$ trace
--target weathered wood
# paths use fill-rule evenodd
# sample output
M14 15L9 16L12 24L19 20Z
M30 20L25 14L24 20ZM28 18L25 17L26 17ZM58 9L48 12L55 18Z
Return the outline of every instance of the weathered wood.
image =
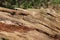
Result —
M7 38L11 40L60 40L60 18L58 14L52 9L50 9L46 8L48 9L43 9L35 10L37 9L33 10L32 9L30 10L27 9L24 13L28 11L29 15L12 15L9 13L6 12L8 11L2 12L0 12L0 38L3 37L3 38ZM19 9L15 11L20 12L20 10L26 10L24 9ZM16 10L12 11L10 12L16 12L14 11ZM10 9L9 8L9 10L10 10ZM12 9L11 8L11 10L12 10ZM21 16L22 16L22 17L21 18ZM11 37L12 37L12 38L11 39Z

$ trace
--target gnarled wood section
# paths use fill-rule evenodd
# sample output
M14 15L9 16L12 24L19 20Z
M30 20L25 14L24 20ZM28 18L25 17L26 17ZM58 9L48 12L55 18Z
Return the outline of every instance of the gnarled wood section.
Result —
M27 9L24 13L27 11L28 11L29 15L21 15L23 14L15 15L10 15L12 14L5 12L7 11L3 12L0 12L0 38L8 38L10 40L60 40L60 13L59 16L57 12L54 12L56 11L50 8L46 8L48 9L41 8L43 9L32 9L34 10L30 9ZM17 10L20 11L20 9ZM3 11L3 10L2 9L2 11ZM24 11L24 10L23 9L23 11ZM2 23L1 24L1 22L2 22ZM12 37L12 38L11 39L11 37Z

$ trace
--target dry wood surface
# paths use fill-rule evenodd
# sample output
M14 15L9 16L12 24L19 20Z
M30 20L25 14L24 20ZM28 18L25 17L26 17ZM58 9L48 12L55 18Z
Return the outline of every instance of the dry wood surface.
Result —
M57 13L54 9L50 8L49 8L43 9L45 8L37 9L26 9L16 8L15 10L11 9L4 8L0 7L0 39L3 40L60 40L60 14ZM16 11L16 9L17 9L17 10Z

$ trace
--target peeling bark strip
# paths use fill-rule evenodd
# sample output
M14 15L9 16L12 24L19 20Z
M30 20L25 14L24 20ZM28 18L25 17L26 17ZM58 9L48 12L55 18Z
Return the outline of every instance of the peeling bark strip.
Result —
M28 15L30 13L26 11L21 9L20 10L16 10L4 8L0 7L0 11L7 12L13 14L24 14Z
M25 26L19 25L21 26L11 25L3 23L0 22L0 31L3 31L12 32L16 31L21 32L26 32L31 30L35 30L31 28L29 28Z

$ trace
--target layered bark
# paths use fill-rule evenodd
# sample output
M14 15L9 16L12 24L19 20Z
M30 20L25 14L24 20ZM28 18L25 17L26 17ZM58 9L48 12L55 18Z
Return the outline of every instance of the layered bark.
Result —
M12 11L11 12L8 11L3 9L0 11L0 38L3 39L3 38L11 40L60 40L60 15L58 15L55 11L55 10L49 8L48 10L48 8L46 9L42 8L44 9L28 9L25 11L25 9L22 9L22 10L25 15L20 14L16 15L15 13L15 15L11 15L11 13L12 12L16 12L15 11L15 10L13 11L12 10L13 9L8 9L10 10ZM17 10L16 11L20 12L21 9L19 9ZM28 13L25 12L27 12L28 10ZM1 11L4 11L4 12L3 12ZM10 12L8 13L6 12ZM1 9L1 8L0 7L0 9ZM30 15L27 15L28 14Z

